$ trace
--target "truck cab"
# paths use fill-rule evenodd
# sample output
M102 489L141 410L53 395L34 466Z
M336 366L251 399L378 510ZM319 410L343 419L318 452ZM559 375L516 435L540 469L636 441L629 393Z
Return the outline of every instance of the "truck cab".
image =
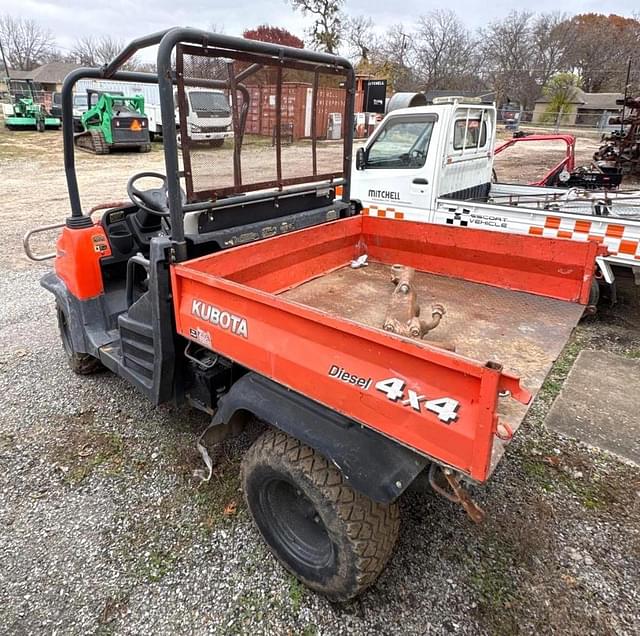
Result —
M354 198L361 200L364 208L383 209L382 217L403 218L423 217L426 211L434 208L438 197L463 198L486 196L490 188L496 127L496 111L494 106L447 98L430 106L399 109L389 113L367 143L357 151L352 192Z
M196 142L207 142L216 147L223 146L225 139L233 138L231 110L228 98L222 90L193 87L186 90L186 119L188 134L191 141Z

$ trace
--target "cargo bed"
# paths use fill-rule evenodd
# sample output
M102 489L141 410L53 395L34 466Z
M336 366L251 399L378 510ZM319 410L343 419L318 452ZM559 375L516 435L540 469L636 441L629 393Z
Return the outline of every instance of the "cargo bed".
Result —
M264 240L173 266L172 276L178 333L325 405L445 465L452 466L478 482L487 479L503 452L503 438L516 431L531 401L587 304L598 244L495 233L359 216ZM420 341L390 334L381 329L391 292L390 266L396 262L417 269L414 283L420 305L427 310L434 301L444 305L447 312L440 326ZM349 262L367 253L369 266L353 270ZM455 344L455 354L430 345L445 341Z

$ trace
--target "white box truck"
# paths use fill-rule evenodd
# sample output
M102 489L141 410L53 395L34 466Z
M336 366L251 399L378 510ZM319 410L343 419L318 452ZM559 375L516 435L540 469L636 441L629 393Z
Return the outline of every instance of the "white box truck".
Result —
M187 127L191 141L206 143L216 147L222 146L226 139L233 138L233 131L231 110L227 96L222 90L194 87L187 87L185 92L187 96ZM127 95L142 94L145 99L145 113L148 119L150 135L152 139L156 136L162 136L162 125L159 102L159 94L157 85L107 80L80 80L77 84L76 96L81 100L87 89L117 93ZM176 127L180 123L176 113ZM181 140L178 134L179 146Z

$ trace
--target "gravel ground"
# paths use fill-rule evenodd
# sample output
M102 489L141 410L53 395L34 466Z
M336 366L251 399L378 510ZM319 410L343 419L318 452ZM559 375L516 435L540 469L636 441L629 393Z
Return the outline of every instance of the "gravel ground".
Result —
M226 445L224 458L209 485L197 487L190 475L200 465L193 441L206 422L193 411L163 407L154 409L125 382L106 372L92 377L76 377L67 369L56 330L52 299L37 283L47 267L27 263L20 255L19 236L33 224L61 219L68 212L53 135L51 152L36 157L25 152L0 157L3 180L0 202L0 392L4 397L0 414L0 622L5 633L88 634L192 633L347 634L625 634L640 633L640 483L637 467L551 434L543 426L544 417L580 348L602 349L640 357L637 314L625 307L580 324L491 482L473 494L488 513L485 524L475 527L457 506L416 487L402 499L402 530L394 557L374 588L348 605L334 605L306 590L283 570L267 552L251 522L238 489L238 461L256 433L251 430ZM113 199L110 188L122 188L122 176L141 168L143 156L122 155L97 163L81 160L97 178L89 196ZM160 163L156 150L150 162Z

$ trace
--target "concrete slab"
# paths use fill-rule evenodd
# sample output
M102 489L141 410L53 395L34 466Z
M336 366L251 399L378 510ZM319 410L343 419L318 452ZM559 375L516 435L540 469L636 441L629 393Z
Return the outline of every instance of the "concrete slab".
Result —
M578 356L567 378L546 419L546 424L549 429L575 438L591 445L617 454L640 465L640 360L629 359L612 353L602 351L582 350Z

